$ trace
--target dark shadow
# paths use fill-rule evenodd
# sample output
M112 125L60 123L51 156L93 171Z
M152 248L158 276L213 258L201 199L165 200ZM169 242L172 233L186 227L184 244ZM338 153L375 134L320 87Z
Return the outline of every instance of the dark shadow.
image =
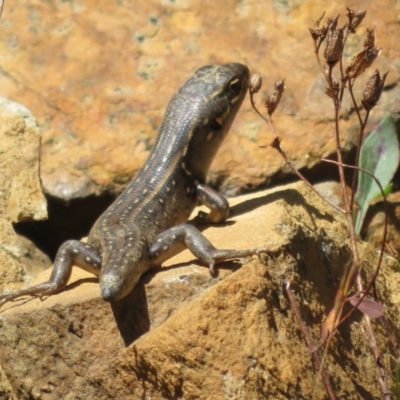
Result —
M233 217L247 213L262 206L275 202L278 200L284 200L287 204L292 206L296 205L300 205L304 207L307 212L311 215L317 218L327 220L331 222L333 221L333 217L328 214L322 214L318 209L311 205L307 203L307 202L300 192L294 189L285 189L262 196L245 201L232 207L230 216Z
M285 192L290 192L294 190L288 189L286 190L278 191L248 200L231 207L231 212L230 217L234 217L248 213L260 207L273 203L278 200L285 198Z
M142 278L138 284L130 294L118 302L111 303L111 308L121 336L124 342L125 346L128 346L149 330L151 325L148 310L148 306L146 292L143 280Z
M148 272L143 276L144 283L149 283L152 278L159 272L172 270L193 265L199 266L203 268L209 269L209 267L199 262L199 260L194 258L194 259L189 261L175 264L167 267L163 267L155 268ZM241 268L242 264L241 262L235 259L233 259L218 263L215 267L216 275L212 277L218 277L218 270L221 269L227 270L236 271Z
M80 279L70 284L60 292L49 296L45 296L40 300L44 302L50 297L59 295L61 293L69 291L74 289L84 283L98 283L98 280L99 281L97 277L94 277L90 278L86 278ZM0 314L5 311L9 309L12 309L16 307L19 307L35 299L39 299L39 296L32 296L26 295L6 303L4 303L9 305L12 304L12 306L11 306L6 309L0 309Z
M36 298L37 297L33 296L28 297L24 296L25 297L18 298L12 301L5 303L6 304L10 306L5 309L0 309L0 314L10 309L15 309L13 308L19 307L25 304L26 304ZM45 300L44 298L43 302Z
M388 219L390 224L393 224L397 231L400 231L400 220L396 212L400 204L399 202L392 202L388 201ZM383 204L382 206L382 210L384 210Z
M14 224L14 228L17 233L29 239L42 251L46 254L54 261L55 256L61 244L70 239L75 239L79 240L87 235L97 219L115 199L115 196L106 193L100 196L89 196L85 198L72 200L68 203L63 202L50 196L46 196L48 203L48 220L42 221L33 221L21 222Z
M87 283L99 283L99 279L96 277L90 277L86 278L83 278L76 281L67 285L67 287L62 291L64 292L69 291L74 289L82 284Z
M385 211L383 200L377 203L370 206L367 212L363 226L362 233L362 237L367 236L368 228L375 217L379 213L384 213ZM391 202L389 199L387 202L387 209L388 225L393 225L396 231L400 231L400 220L397 214L397 210L400 204L399 202ZM382 228L383 230L383 223Z
M297 205L301 205L313 218L324 219L330 222L333 222L333 217L329 214L323 214L315 207L307 203L301 193L294 189L285 189L281 190L244 201L231 207L228 221L217 224L212 224L206 220L206 213L200 212L198 216L187 222L195 227L201 232L211 226L216 227L222 227L234 225L237 222L230 219L250 212L258 208L275 202L279 200L284 200L287 204L292 206Z
M121 336L124 342L125 346L129 346L141 336L150 330L151 324L148 310L148 306L145 285L149 283L155 275L161 271L165 271L195 264L203 267L205 267L196 260L178 264L168 267L154 269L143 275L138 284L128 296L117 302L111 304L111 308ZM218 269L228 269L234 271L238 270L243 265L234 260L220 263L215 269L216 273L214 278L218 278Z

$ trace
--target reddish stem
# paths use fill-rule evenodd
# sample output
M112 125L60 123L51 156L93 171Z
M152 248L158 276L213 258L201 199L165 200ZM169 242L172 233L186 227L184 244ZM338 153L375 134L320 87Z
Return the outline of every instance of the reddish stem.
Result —
M297 306L295 299L292 292L290 288L290 284L288 281L285 286L285 290L292 309L302 332L304 336L313 358L319 370L321 375L322 381L329 396L330 400L336 400L337 398L335 393L330 382L329 376L323 367L322 363L321 358L318 352L318 348L313 341L303 320L300 311Z

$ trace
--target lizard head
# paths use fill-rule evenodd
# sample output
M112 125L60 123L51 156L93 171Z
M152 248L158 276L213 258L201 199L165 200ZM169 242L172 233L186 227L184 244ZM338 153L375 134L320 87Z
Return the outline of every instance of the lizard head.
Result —
M187 170L201 180L206 176L210 165L229 130L247 92L250 72L246 66L238 63L231 63L219 66L206 66L199 68L180 90L171 103L176 107L178 105L187 111L185 117L190 128L186 131L185 146L183 153L184 160Z

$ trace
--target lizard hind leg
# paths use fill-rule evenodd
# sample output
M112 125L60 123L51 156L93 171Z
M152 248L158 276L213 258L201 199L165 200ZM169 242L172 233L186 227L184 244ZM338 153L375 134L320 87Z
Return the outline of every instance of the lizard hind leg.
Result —
M25 296L42 297L58 293L64 289L67 285L72 272L72 267L75 265L97 276L99 275L101 267L101 257L98 251L88 244L75 240L69 240L61 245L56 256L52 272L49 281L36 285L32 287L12 292L7 292L0 294L0 307L4 304L18 298Z

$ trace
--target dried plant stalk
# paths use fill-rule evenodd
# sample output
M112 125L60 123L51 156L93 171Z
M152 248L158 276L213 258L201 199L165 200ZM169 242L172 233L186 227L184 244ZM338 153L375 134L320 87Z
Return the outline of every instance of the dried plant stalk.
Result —
M387 74L381 75L377 69L367 82L361 101L365 111L364 119L353 92L355 82L374 62L381 52L381 48L375 45L375 33L373 29L367 31L362 50L353 58L347 68L343 68L343 50L349 33L354 33L366 16L366 10L355 11L347 8L347 24L339 27L339 16L328 20L326 26L321 26L324 15L316 21L315 27L309 29L314 43L314 50L318 64L328 84L326 93L332 100L334 108L335 133L337 162L341 185L344 209L338 209L346 215L350 237L350 244L353 256L352 261L344 270L333 306L323 326L323 336L327 343L332 339L339 326L349 315L342 318L343 307L349 297L350 292L355 288L358 294L356 307L361 304L373 285L379 271L385 244L385 237L382 243L381 255L374 276L368 285L367 290L363 289L360 274L361 263L357 245L353 216L354 193L349 197L346 187L344 168L348 166L343 163L342 156L340 132L340 114L344 94L347 89L353 102L360 125L360 140L357 153L357 166L359 157L359 150L371 109L378 103L383 90ZM284 82L275 85L274 93L266 100L267 116L262 115L255 106L253 95L259 91L262 83L260 77L255 77L250 89L250 97L253 108L271 127L274 134L274 138L270 145L280 153L289 167L313 190L311 185L293 166L281 146L281 142L275 131L271 118L272 113L276 110L283 93ZM366 318L367 325L367 336L375 356L380 354L369 318ZM382 394L386 398L388 390L385 370L378 364ZM335 78L333 72L337 64L339 64L340 79ZM353 192L354 192L357 176L355 171L353 182ZM323 59L320 54L320 49L324 42ZM300 327L305 328L304 321L299 320ZM358 166L349 167L359 170ZM296 305L291 305L294 310Z

